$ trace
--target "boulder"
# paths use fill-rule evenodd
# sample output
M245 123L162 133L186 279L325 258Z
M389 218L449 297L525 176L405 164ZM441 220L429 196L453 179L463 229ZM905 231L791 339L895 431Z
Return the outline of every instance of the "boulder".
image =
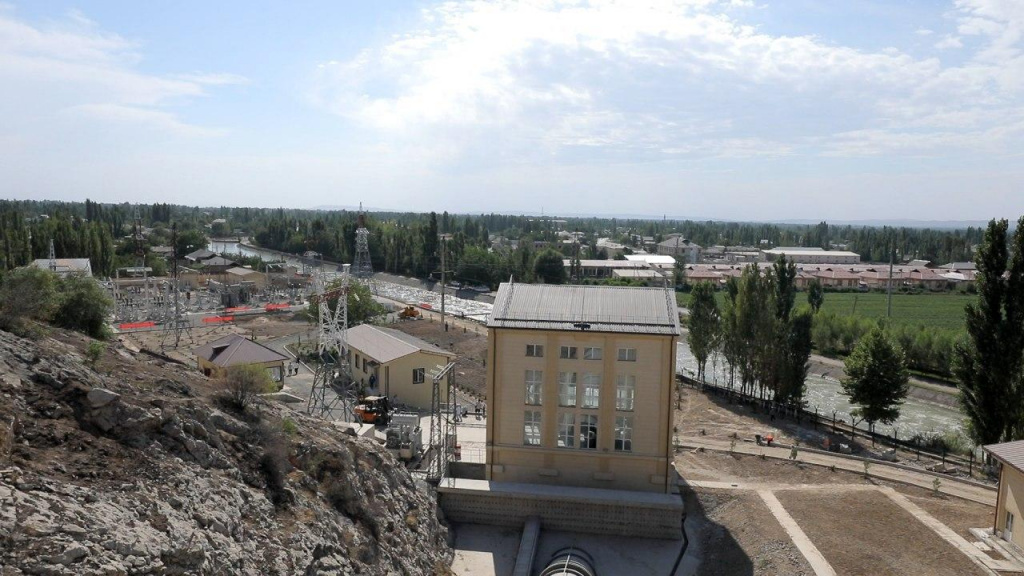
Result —
M88 392L87 399L92 409L99 409L119 399L120 395L107 389L99 388L94 388Z

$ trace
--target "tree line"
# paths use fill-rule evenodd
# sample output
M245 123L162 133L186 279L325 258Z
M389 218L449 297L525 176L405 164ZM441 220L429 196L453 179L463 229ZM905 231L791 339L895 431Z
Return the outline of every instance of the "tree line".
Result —
M763 273L757 266L747 266L739 278L727 279L725 304L719 309L712 286L706 282L698 283L690 293L689 322L690 346L698 365L698 380L704 381L707 361L714 354L720 355L726 363L731 387L736 387L743 393L786 404L802 406L811 346L812 310L808 307L796 307L796 265L782 257Z

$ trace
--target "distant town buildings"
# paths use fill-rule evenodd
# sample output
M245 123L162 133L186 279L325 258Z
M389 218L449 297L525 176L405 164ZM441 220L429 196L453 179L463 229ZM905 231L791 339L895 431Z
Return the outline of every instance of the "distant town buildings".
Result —
M701 247L698 245L678 235L673 235L657 244L657 253L663 255L668 255L687 263L695 263L699 262L701 255Z
M799 264L859 264L861 255L850 251L826 250L819 248L795 247L778 247L762 251L766 261L778 260L783 254L789 260Z

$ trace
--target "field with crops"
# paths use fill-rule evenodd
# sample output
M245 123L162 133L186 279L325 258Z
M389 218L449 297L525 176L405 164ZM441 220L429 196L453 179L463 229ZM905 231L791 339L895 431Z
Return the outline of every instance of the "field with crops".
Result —
M967 303L976 301L976 296L957 293L943 293L899 294L892 294L892 321L894 325L921 326L958 331L964 329L964 308ZM839 316L857 316L865 318L880 318L886 316L886 294L882 292L826 292L822 311ZM797 292L797 306L806 304L807 292ZM688 305L689 294L678 293L680 306ZM726 295L722 290L716 293L720 307Z

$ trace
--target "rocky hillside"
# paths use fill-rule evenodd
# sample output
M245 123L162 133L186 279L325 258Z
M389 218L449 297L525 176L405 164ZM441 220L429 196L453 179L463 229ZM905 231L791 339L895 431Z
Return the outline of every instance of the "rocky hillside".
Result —
M265 401L242 413L221 406L213 382L184 368L114 344L93 368L84 363L85 337L54 330L45 340L28 341L0 331L0 574L413 574L445 574L451 558L447 529L439 522L436 504L425 485L419 484L376 442L347 435L330 425Z

